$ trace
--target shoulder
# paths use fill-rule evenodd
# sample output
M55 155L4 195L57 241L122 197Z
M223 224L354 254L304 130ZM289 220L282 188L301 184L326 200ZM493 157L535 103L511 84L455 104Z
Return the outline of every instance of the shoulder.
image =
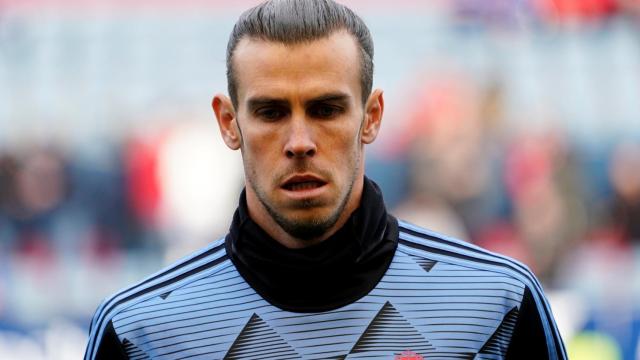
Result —
M159 271L105 299L96 310L90 325L90 335L86 355L90 358L114 316L124 309L148 298L171 290L176 287L198 278L216 268L228 259L226 252L223 238L215 241L206 247L181 259Z
M400 250L409 253L413 256L426 258L454 264L477 270L494 272L503 274L516 280L529 287L540 287L538 280L527 266L509 257L492 252L462 240L454 238L426 229L417 226L399 219L399 244Z
M520 284L523 290L520 308L524 305L530 306L534 315L542 325L544 335L548 343L550 354L563 353L564 351L560 335L556 325L552 312L541 285L536 277L527 266L511 258L484 249L464 241L449 237L414 225L399 219L399 245L398 250L413 257L426 261L439 262L461 266L472 271L489 272L507 277Z

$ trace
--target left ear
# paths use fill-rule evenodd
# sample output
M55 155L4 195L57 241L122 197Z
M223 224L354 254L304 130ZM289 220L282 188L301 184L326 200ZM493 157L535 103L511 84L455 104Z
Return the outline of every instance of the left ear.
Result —
M365 106L365 111L361 137L363 144L371 144L376 138L379 131L382 119L384 107L383 91L380 89L375 89L370 95Z

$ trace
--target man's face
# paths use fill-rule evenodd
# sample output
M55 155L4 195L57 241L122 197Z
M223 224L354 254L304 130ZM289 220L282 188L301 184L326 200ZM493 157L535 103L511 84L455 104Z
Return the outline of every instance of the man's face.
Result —
M370 131L368 106L363 105L360 83L360 53L354 38L346 32L337 32L316 41L293 45L248 38L241 40L235 51L233 59L238 91L238 103L234 120L240 147L242 151L246 182L247 200L252 218L268 215L286 233L297 239L315 239L322 236L358 206L362 187L363 165L363 143L374 141ZM381 116L382 99L380 94L379 112Z

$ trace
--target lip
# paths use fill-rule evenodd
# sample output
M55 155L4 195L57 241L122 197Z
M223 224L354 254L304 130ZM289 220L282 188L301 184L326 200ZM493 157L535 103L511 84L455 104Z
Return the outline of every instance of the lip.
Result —
M280 188L284 191L290 196L296 198L307 198L317 196L322 192L327 184L327 182L320 177L313 174L297 174L288 178L281 184ZM305 183L309 182L313 182L317 183L317 186L307 188L291 189L291 185L296 184Z

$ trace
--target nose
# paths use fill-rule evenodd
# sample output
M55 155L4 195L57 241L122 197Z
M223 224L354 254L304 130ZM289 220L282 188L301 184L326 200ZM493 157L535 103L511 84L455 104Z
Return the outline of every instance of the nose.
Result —
M314 156L317 150L315 142L312 135L312 129L310 129L309 124L303 119L292 119L287 141L284 149L285 153L288 158L301 158Z

